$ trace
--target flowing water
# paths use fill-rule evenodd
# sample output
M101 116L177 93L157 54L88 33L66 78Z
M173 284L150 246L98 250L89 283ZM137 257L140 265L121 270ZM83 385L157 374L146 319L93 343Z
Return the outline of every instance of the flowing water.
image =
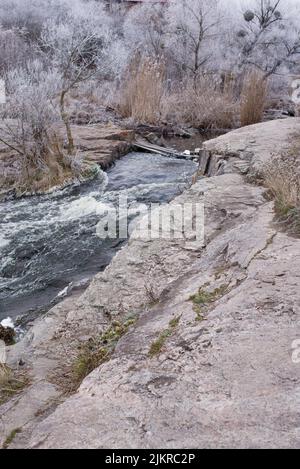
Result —
M60 293L64 289L71 283L80 285L107 266L116 252L126 241L116 239L102 240L97 236L96 227L102 214L108 209L117 205L120 195L127 195L129 207L133 218L137 204L162 203L168 202L181 192L197 168L194 162L144 153L131 153L116 163L107 173L103 173L91 183L69 188L44 196L25 198L0 204L0 320L9 316L13 318L41 308L47 308Z

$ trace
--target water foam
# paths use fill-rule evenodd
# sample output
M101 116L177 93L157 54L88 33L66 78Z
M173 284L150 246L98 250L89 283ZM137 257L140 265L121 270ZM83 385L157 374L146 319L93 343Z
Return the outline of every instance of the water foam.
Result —
M67 207L65 206L60 208L62 218L68 220L77 219L95 214L96 215L102 215L112 209L112 205L107 203L102 202L91 196L86 196L74 201L70 203Z
M5 236L0 235L0 248L7 246L10 242L9 240L4 237Z
M14 329L15 327L13 322L11 318L10 317L6 317L8 318L3 319L0 324L5 328L9 328Z

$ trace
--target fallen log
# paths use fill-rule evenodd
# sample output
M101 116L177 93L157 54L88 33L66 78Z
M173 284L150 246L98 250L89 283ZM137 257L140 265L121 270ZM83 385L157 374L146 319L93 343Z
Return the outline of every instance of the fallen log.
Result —
M159 154L166 156L171 157L182 159L189 159L189 157L197 157L197 154L192 152L179 152L172 148L157 146L159 145L152 144L146 141L142 140L137 140L131 145L138 150L142 150L148 152Z

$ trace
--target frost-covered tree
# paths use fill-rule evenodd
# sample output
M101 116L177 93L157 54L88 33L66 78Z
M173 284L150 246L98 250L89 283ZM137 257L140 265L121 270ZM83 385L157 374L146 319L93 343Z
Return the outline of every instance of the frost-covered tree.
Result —
M22 32L15 30L6 30L0 29L0 72L3 78L5 77L5 74L15 68L26 67L27 63L33 58L32 50L31 49L22 36Z
M65 126L69 154L74 156L75 150L66 101L68 94L84 82L88 82L92 79L107 77L112 80L112 71L115 77L128 58L118 35L113 21L106 11L104 2L89 0L32 0L1 0L0 7L2 29L0 29L0 43L3 47L0 53L0 73L3 78L7 74L6 82L8 93L7 105L2 110L5 118L4 135L2 134L2 141L19 155L33 154L28 145L30 138L29 112L30 106L37 111L31 115L35 121L34 128L38 127L37 123L39 118L41 131L32 132L31 136L33 144L36 148L37 161L47 146L46 121L51 128L51 121L55 114L57 121L59 115ZM55 87L49 88L48 74L55 82ZM17 118L11 127L9 119L18 114ZM59 114L48 113L54 105ZM27 131L21 136L19 130L23 128ZM37 107L39 101L42 107Z
M299 9L297 14L292 14L290 9L292 3L288 6L286 1L280 0L253 0L251 4L242 4L239 18L231 36L231 41L228 45L228 51L234 58L241 71L246 68L252 67L257 68L262 72L265 78L283 69L288 63L292 63L295 58L300 52L299 31L300 24L299 19ZM293 6L298 9L297 3L293 3Z
M29 64L30 72L21 68L12 71L6 75L7 100L6 103L1 105L0 142L20 157L23 168L37 168L47 164L45 162L51 152L51 134L52 126L57 120L58 113L55 103L55 97L57 93L59 79L54 70L44 70L43 64L38 61L34 61Z
M291 1L286 0L285 7L285 15L287 19L281 29L281 35L283 54L283 73L285 70L289 73L300 74L300 3L298 1L290 0Z
M261 68L266 75L272 74L280 65L281 60L278 56L278 48L280 48L280 25L283 21L283 17L280 9L279 11L281 0L259 0L253 9L246 10L243 14L244 26L237 32L237 39L241 46L241 66L248 65L253 65Z
M79 0L1 0L0 5L0 23L4 29L17 29L25 31L28 41L34 41L39 38L44 25L50 19L58 23L63 22L70 13L74 16L82 14L89 7L88 3L95 4L95 0ZM103 2L98 1L96 7ZM97 16L97 8L96 13Z
M168 46L172 51L174 59L183 70L187 70L197 75L200 70L208 66L210 60L214 52L213 43L218 34L218 25L220 21L218 0L180 0L175 2L170 3L167 14L167 19L169 27L168 42Z
M59 93L60 113L66 129L68 144L68 152L70 155L74 153L74 144L69 117L66 107L66 98L71 91L82 83L89 80L97 74L105 72L105 66L108 62L107 57L111 34L109 28L109 19L100 4L96 2L89 2L84 9L77 10L71 10L64 19L64 23L57 24L55 20L49 20L46 24L41 34L40 48L43 53L45 58L50 59L52 66L57 72L60 77L60 83L61 87Z
M43 27L43 24L49 19L62 17L70 4L67 0L1 0L0 5L0 21L3 28L7 30L12 29L22 30L28 41L34 41L39 37Z
M141 52L159 57L164 53L166 42L166 36L168 32L168 23L166 17L166 6L158 3L149 5L150 4L141 5L141 7L130 10L126 16L123 27L124 35L126 46L133 53L138 51Z

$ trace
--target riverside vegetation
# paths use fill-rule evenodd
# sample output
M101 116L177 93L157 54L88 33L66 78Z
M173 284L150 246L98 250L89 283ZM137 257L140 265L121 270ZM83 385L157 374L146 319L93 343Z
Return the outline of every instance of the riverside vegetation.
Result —
M76 179L83 180L96 175L94 168L86 164L75 138L72 123L104 122L107 108L111 111L111 118L125 127L143 124L162 126L173 124L201 129L227 129L260 122L265 110L284 107L286 112L293 112L287 99L291 76L297 77L299 67L296 58L300 50L300 38L299 3L292 0L255 0L240 4L219 0L183 0L128 7L126 2L110 2L91 0L53 0L50 5L44 0L31 3L27 0L2 0L0 7L0 56L1 76L6 86L6 104L1 104L0 148L1 190L14 188L18 194L44 191Z
M152 127L161 134L170 124L193 130L234 130L204 144L210 159L205 178L196 178L177 198L179 204L192 203L204 197L206 216L206 239L190 249L183 240L156 239L149 242L132 239L103 272L97 275L82 297L69 297L36 321L26 338L14 345L13 332L0 329L8 347L8 365L0 364L0 440L3 447L47 448L68 447L148 447L218 447L300 447L296 424L298 371L289 354L299 316L299 248L300 226L299 119L284 119L258 124L272 112L296 115L297 107L290 99L290 78L298 75L297 55L300 51L299 5L294 0L252 0L238 9L235 2L192 0L126 7L126 3L76 0L53 0L50 4L2 0L0 7L0 61L6 85L7 101L1 108L0 144L1 190L15 189L18 194L42 192L75 180L83 181L95 175L97 170L82 157L86 149L76 138L73 128L106 124L107 119L124 128Z

